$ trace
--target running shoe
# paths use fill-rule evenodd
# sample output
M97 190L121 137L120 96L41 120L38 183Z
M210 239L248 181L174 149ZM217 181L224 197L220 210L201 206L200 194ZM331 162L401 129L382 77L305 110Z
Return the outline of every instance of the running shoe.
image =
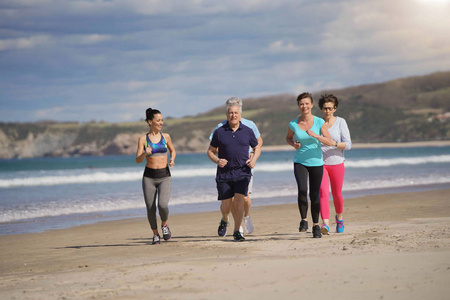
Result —
M324 224L321 226L321 230L320 230L323 235L329 235L329 230L330 232L329 226L325 224Z
M152 245L155 245L160 244L160 236L158 235L154 235L153 238Z
M336 232L339 233L344 233L344 221L342 220L338 220L337 216L335 216L336 224L337 222L336 227Z
M239 231L235 231L233 235L234 239L234 241L238 242L245 241L245 239L241 234Z
M299 228L299 232L306 232L308 228L308 222L304 220L301 220Z
M163 239L166 241L170 240L171 238L171 232L167 224L166 225L161 227L163 235Z
M244 223L245 231L247 234L251 234L252 233L254 229L251 218L249 215L248 217L244 217Z
M222 237L225 237L227 233L227 228L229 224L229 222L225 221L222 219L218 228L218 235Z
M312 229L313 237L314 238L320 238L322 237L321 230L320 226L318 225L314 225Z

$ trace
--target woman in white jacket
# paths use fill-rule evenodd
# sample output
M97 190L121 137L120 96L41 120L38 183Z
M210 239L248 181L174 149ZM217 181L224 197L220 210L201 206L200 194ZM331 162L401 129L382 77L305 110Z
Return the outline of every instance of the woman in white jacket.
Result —
M336 215L335 217L336 223L336 233L344 233L343 208L343 202L342 189L345 171L344 163L345 159L344 154L344 150L350 150L352 144L349 130L345 119L334 115L339 103L337 97L331 94L324 94L319 100L319 106L324 116L325 124L328 125L328 130L331 137L335 142L334 146L329 146L322 144L322 148L324 164L323 176L319 196L321 209L320 209L323 222L321 229L321 233L326 235L330 232L329 225L329 191L331 186Z

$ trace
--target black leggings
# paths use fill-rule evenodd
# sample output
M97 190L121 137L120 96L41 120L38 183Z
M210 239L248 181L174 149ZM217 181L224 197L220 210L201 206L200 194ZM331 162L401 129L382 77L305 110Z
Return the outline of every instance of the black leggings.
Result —
M307 218L308 205L307 194L307 184L308 176L309 174L311 209L311 214L313 223L319 223L320 206L319 195L320 188L323 174L323 166L309 167L298 163L294 163L294 172L297 183L298 189L298 205L300 213L302 220Z

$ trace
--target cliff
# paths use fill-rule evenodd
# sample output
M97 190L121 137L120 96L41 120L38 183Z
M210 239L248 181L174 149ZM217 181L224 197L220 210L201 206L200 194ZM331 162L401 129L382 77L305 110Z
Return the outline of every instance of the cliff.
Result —
M365 143L384 142L402 142L450 140L450 121L448 117L450 110L450 72L439 72L428 75L404 78L376 84L359 86L314 93L315 101L314 115L321 116L317 103L320 94L327 92L338 96L340 103L336 114L346 119L350 129L353 142ZM109 155L131 155L135 153L138 137L148 132L148 125L143 121L126 123L66 123L48 122L26 123L0 123L0 159L56 156ZM284 94L260 98L244 99L244 117L253 120L257 125L264 140L264 145L284 145L288 122L297 117L296 95ZM208 139L212 129L221 121L225 119L225 106L221 105L215 109L192 117L166 119L163 130L170 134L178 152L189 152L206 151L209 143Z

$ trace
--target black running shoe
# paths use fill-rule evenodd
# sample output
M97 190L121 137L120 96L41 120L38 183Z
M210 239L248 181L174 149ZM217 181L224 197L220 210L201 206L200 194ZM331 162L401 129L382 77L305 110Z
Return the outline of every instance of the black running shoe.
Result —
M222 237L225 237L227 233L227 229L229 222L225 221L222 219L218 228L218 235Z
M235 231L233 235L234 239L234 241L238 242L245 241L245 238L241 235L240 231Z
M171 232L167 224L166 225L161 227L163 235L163 238L165 241L170 240L171 236Z
M313 237L314 238L320 238L322 237L321 230L319 225L314 225L312 229Z
M153 238L152 245L155 245L160 244L160 236L158 235L154 235Z
M306 232L308 229L308 222L304 220L301 220L299 228L299 232Z

